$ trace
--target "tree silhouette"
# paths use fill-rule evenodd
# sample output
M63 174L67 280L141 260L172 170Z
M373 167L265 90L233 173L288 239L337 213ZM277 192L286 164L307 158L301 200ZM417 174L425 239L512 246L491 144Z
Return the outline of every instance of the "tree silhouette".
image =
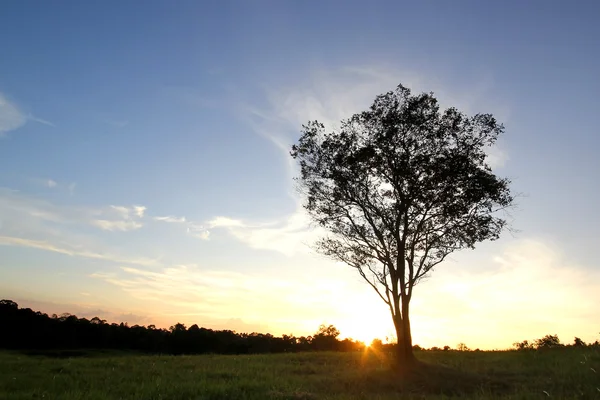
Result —
M322 336L336 338L340 335L340 331L333 325L330 325L326 326L325 324L321 324L318 329L317 334L316 332L315 336Z
M546 349L551 348L558 347L562 346L558 337L558 335L547 335L542 338L538 339L535 340L535 347L538 349Z
M110 323L96 316L90 320L67 314L49 316L26 308L19 308L16 302L8 300L0 300L0 348L42 351L54 350L61 354L73 355L73 349L104 349L131 350L152 353L189 354L217 353L222 354L240 354L290 352L320 350L343 351L354 351L363 348L363 343L347 339L340 341L336 338L341 334L333 325L322 325L315 336L297 338L292 335L274 336L270 334L254 333L238 333L228 330L217 331L200 327L195 324L188 328L182 323L175 324L167 330L159 329L152 325L146 327L138 325L130 326L125 323Z
M370 109L342 121L339 131L327 131L322 123L314 121L304 125L300 139L291 149L291 156L299 162L300 176L296 179L305 199L304 206L314 221L329 233L316 244L317 251L356 269L389 307L398 340L397 354L400 364L409 367L416 362L413 354L409 310L414 286L453 251L473 247L477 242L497 239L507 222L496 213L510 206L513 201L508 180L496 177L486 162L485 148L494 144L504 129L490 113L468 117L453 107L441 112L433 94L411 95L410 90L399 84L396 90L377 96Z
M318 330L312 338L312 343L316 350L336 350L338 342L337 338L340 334L339 330L332 325L327 326L323 324L319 326Z
M463 344L462 342L457 345L457 350L462 351L470 351L469 347L464 343Z

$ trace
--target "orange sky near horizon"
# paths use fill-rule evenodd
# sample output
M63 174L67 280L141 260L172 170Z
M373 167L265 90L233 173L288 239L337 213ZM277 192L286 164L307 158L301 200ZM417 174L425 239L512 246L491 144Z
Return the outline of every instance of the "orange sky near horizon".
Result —
M518 240L506 243L504 254L490 256L477 251L458 254L450 261L441 266L424 282L416 286L411 308L412 317L413 343L427 348L448 345L454 349L458 343L483 350L511 348L514 342L539 338L549 334L558 334L563 343L571 343L576 335L588 343L598 339L596 305L600 303L600 291L593 277L574 272L552 248L540 241ZM241 332L255 332L301 336L313 335L322 323L335 325L341 332L341 338L348 337L370 343L374 338L393 339L393 327L387 307L359 277L351 275L354 271L339 264L323 261L330 272L319 283L272 281L245 276L215 274L210 281L223 291L208 295L229 298L228 306L212 314L192 303L175 307L157 299L144 298L130 309L107 306L107 301L95 302L93 296L84 296L89 300L74 304L15 299L20 305L51 314L69 313L89 318L97 315L111 322L123 322L167 328L177 322L215 329L229 329ZM178 271L153 276L163 289L163 297L172 295L170 291L194 291L194 287L184 287L190 271L186 271L186 279L178 280ZM487 260L492 264L485 269L455 270L457 266ZM232 313L232 308L243 314L242 318L218 318L218 314ZM236 292L247 291L252 287L251 298L234 298ZM141 286L133 296L144 294Z

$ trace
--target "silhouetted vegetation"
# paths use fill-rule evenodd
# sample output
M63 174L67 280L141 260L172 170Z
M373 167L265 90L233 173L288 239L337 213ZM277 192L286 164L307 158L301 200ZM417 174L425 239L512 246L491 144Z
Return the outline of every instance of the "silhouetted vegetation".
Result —
M569 346L569 345L562 344L557 334L553 335L547 335L541 338L535 340L531 342L527 340L521 342L517 342L513 343L513 347L517 350L542 350L547 349L560 348ZM600 343L597 339L595 342L587 344L583 340L578 337L575 337L573 342L570 346L573 347L587 347L589 346L600 347Z
M86 356L92 353L79 351L85 349L128 351L161 354L248 354L316 351L339 351L343 352L363 350L366 346L361 342L349 339L339 340L340 332L334 325L321 325L314 335L297 337L293 335L284 335L277 337L267 333L239 333L229 330L214 330L200 327L195 324L189 327L179 322L168 329L157 328L153 325L145 326L136 325L130 326L126 323L109 323L97 317L88 319L69 314L53 315L52 316L26 308L19 308L16 302L9 300L0 300L0 348L15 350L41 351L45 354L57 357L69 357ZM563 345L557 335L547 335L533 341L524 340L513 344L515 350L539 350L569 347L600 347L598 340L588 344L576 336L572 345ZM395 349L396 343L384 343L379 339L374 339L369 347L380 352L391 354ZM435 352L452 350L450 346L424 348L415 344L412 349L417 352L430 351ZM456 351L471 351L465 343L458 343Z
M409 310L414 286L454 251L473 247L479 242L498 239L507 222L499 212L513 206L513 197L509 187L510 181L496 176L486 161L486 149L494 144L505 128L490 114L478 114L470 117L453 108L442 110L432 93L413 95L408 88L400 85L394 90L376 97L370 108L341 122L338 130L329 130L319 121L311 121L302 127L302 135L291 150L291 155L300 165L299 187L305 196L304 206L313 221L328 232L316 245L316 251L354 268L375 291L390 311L398 343L396 347L398 364L405 366L417 365L413 353Z
M322 325L314 336L298 337L291 335L274 336L270 334L254 333L239 333L229 330L212 330L193 325L188 328L179 322L168 329L160 329L152 325L146 326L110 323L97 317L91 319L79 318L72 314L52 315L52 316L26 308L19 308L17 304L10 300L0 300L0 348L19 350L90 349L130 350L151 353L182 354L200 354L204 353L231 354L274 353L318 350L339 351L355 351L364 348L364 343L348 339L338 340L340 332L333 326Z

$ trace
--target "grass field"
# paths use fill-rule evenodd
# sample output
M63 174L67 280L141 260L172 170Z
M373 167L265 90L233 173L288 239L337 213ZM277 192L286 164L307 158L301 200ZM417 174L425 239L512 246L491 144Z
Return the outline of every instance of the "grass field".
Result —
M13 352L0 352L0 399L401 399L441 399L459 395L463 398L492 399L600 399L600 351L597 347L571 348L544 351L472 352L445 351L416 353L423 362L450 368L438 368L407 378L399 378L398 374L391 371L385 356L372 353L310 353L234 356L211 355L191 356L155 356L103 353L99 352L63 354L63 358L45 355L29 355Z

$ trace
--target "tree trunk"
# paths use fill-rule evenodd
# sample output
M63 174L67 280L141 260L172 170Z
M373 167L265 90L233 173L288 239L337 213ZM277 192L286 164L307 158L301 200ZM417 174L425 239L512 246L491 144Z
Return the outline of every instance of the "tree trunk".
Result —
M409 305L407 299L403 297L402 306L402 314L398 313L393 317L397 339L396 355L398 367L402 369L411 369L416 363L416 358L414 357L412 345L412 338L409 313Z

